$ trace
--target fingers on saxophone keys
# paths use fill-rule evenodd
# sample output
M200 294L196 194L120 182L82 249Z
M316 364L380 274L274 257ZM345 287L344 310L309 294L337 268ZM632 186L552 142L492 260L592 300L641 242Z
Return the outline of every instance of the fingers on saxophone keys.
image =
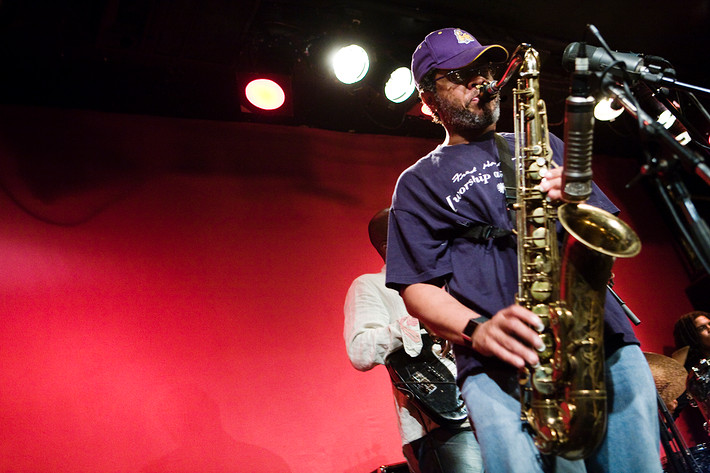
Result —
M538 352L539 353L545 350L545 346L539 335L527 325L523 324L525 326L509 334L510 337L507 341L506 348L523 359L521 361L529 365L537 365L539 362Z
M531 365L533 366L539 364L539 360L537 356L528 346L513 339L502 342L497 350L493 350L493 355L510 364L517 368L522 368L527 365Z
M559 200L562 196L562 176L563 168L560 167L549 169L545 168L540 170L539 173L542 178L536 189L546 194L547 201Z

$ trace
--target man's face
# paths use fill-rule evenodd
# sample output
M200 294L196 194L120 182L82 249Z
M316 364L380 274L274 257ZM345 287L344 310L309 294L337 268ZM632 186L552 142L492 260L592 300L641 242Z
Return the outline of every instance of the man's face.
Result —
M432 98L437 113L441 121L446 127L458 130L481 129L487 128L498 120L500 113L498 96L485 102L480 101L480 90L477 86L485 84L493 79L491 70L485 67L471 70L459 75L458 71L451 72L445 71L439 71L436 76L437 93Z
M700 347L703 352L710 352L710 319L704 316L700 315L694 319L694 324L697 332L701 347Z

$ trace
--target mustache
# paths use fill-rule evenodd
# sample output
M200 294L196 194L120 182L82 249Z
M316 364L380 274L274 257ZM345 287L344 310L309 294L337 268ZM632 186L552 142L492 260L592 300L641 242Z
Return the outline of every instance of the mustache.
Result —
M479 95L473 98L466 103L466 104L461 107L466 110L469 108L471 104L474 100L478 99L478 107L481 108L490 103L494 106L498 106L501 99L499 94L494 95L490 95L485 98Z

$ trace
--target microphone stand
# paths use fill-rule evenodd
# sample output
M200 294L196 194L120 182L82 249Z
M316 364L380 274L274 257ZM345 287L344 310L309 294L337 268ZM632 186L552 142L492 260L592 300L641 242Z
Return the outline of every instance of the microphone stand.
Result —
M643 125L641 128L650 138L659 138L667 144L672 150L674 155L686 162L705 183L710 185L710 167L707 166L701 156L689 149L681 145L665 128L642 109L636 105L635 101L630 98L626 91L610 78L606 77L602 81L602 88L607 94L616 99L618 103Z
M664 402L657 390L657 401L659 412L659 416L661 440L666 455L666 459L673 473L703 473L697 461L680 434L670 412Z
M673 77L668 77L662 73L649 73L647 72L640 75L641 79L647 83L659 86L665 86L671 88L688 91L689 92L698 92L710 96L710 89L682 82L677 80Z
M654 97L686 128L692 140L698 143L704 143L705 137L694 125L689 122L685 115L680 112L668 97L668 89L661 87L657 87L654 92ZM689 92L686 97L703 117L708 124L710 124L710 115L708 112L693 94ZM701 148L707 152L707 148Z
M710 228L700 215L692 201L687 187L676 172L664 172L670 180L665 184L660 181L659 174L661 170L668 171L672 167L666 163L659 163L655 160L642 168L642 174L649 174L653 177L658 190L681 232L683 237L698 259L698 263L702 266L706 273L710 275ZM638 106L627 86L623 87L610 78L604 77L601 86L603 91L613 98L639 122L641 131L648 137L661 140L671 148L674 156L689 165L706 184L710 184L710 169L701 156L677 142L671 133ZM670 197L674 197L685 218L687 225L681 220Z
M603 75L601 89L612 97L638 121L641 129L650 137L659 138L669 145L675 157L685 161L706 184L710 184L710 169L699 155L681 145L665 128L642 109L633 97L627 84L622 82L623 88L607 75ZM651 171L659 188L659 194L665 197L665 202L688 241L692 246L704 266L706 273L710 273L710 229L695 209L684 183L673 173L673 181L669 187L681 198L686 218L691 221L691 229L697 242L697 246L675 212L673 207L658 176L660 166L656 163L644 165L646 172ZM659 393L656 389L660 431L660 439L666 454L668 465L673 473L702 473L699 465L681 436L672 417ZM672 87L698 91L710 95L710 90L689 85L664 76L663 73L642 75L642 80L655 84L663 83ZM641 322L612 289L613 281L606 286L632 322L637 326ZM589 30L598 38L609 54L613 56L610 50L594 25L588 25Z
M678 143L670 133L660 124L643 110L637 103L630 91L628 84L622 82L623 88L618 85L608 74L602 74L601 89L609 95L616 98L617 102L638 120L643 130L651 137L659 137L669 145L673 151L674 155L685 161L706 184L710 184L710 168L704 162L701 156ZM673 78L664 76L664 72L669 73L673 68L662 69L657 66L652 66L655 72L645 72L641 74L641 79L648 83L656 84L660 82L675 88L698 91L710 95L710 90L677 81ZM614 58L613 53L597 28L593 24L588 24L587 28L599 41L610 56ZM700 107L706 117L709 115Z
M641 323L640 319L631 311L625 303L616 293L612 288L614 282L610 282L607 286L607 288L612 295L617 301L620 305L624 311L626 315L633 324L637 326Z
M707 184L710 184L710 169L698 153L680 144L669 131L642 109L631 91L628 83L622 80L619 85L606 72L602 73L600 89L607 94L637 119L640 131L648 138L663 142L671 149L672 160L658 159L645 150L648 162L642 166L639 174L627 187L644 175L650 175L657 192L680 233L681 242L685 247L688 254L690 264L697 275L710 275L710 229L695 207L685 182L675 168L681 161ZM662 84L687 91L686 96L702 115L706 122L710 124L710 115L690 90L694 90L710 95L710 90L693 86L674 80L675 72L665 60L658 58L664 66L655 64L649 65L649 70L641 73L640 80L648 84ZM660 91L661 87L656 87L658 99L685 127L697 143L704 142L704 136L688 123L685 119ZM598 40L609 55L614 58L613 53L595 26L590 24L587 28ZM704 145L700 145L704 151L708 150Z

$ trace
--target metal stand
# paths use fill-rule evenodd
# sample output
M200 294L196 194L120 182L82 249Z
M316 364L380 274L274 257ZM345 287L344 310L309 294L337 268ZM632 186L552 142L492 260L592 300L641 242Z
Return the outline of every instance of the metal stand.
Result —
M689 257L689 262L698 276L710 276L710 227L696 209L680 171L683 169L698 176L705 184L710 186L710 167L706 162L710 156L705 135L699 132L669 99L667 94L672 90L679 92L692 104L706 122L710 124L710 115L693 93L699 93L710 97L710 89L681 82L675 79L675 71L666 60L650 56L643 59L647 61L640 71L627 71L622 61L618 61L594 25L588 25L588 29L597 39L614 62L600 73L600 89L637 120L647 162L641 168L639 177L651 177L653 188L658 194L680 234L681 241ZM681 123L680 128L686 130L691 142L681 144L657 118L643 110L642 105L653 110L654 115L661 110L669 112ZM612 74L612 66L621 67L623 74ZM654 154L661 154L655 145L661 145L667 152L661 157ZM632 92L634 82L641 86Z
M680 434L671 415L657 391L657 397L659 413L661 443L666 454L667 466L663 469L668 473L706 473L700 467L695 458Z

